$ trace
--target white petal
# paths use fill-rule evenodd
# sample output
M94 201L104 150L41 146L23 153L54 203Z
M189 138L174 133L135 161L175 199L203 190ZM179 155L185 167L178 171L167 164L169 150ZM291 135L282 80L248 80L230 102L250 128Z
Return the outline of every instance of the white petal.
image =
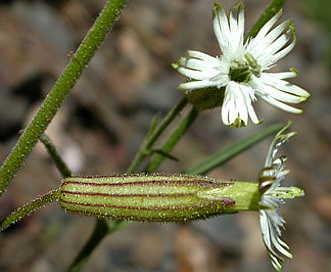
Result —
M252 105L252 103L248 106L248 110L249 116L251 120L254 124L260 124L261 122L258 118Z
M231 38L232 46L232 50L233 52L237 52L241 48L243 47L244 35L244 6L242 2L239 2L231 8L229 17L230 19L229 23L230 23Z
M292 71L288 72L274 73L272 74L275 78L279 79L282 79L293 78L297 76L297 73Z
M300 103L304 100L301 97L287 93L272 87L266 86L265 87L263 90L265 93L259 96L262 97L271 97L282 102L296 104Z
M221 113L223 123L226 125L230 125L231 124L230 117L229 119L230 112L236 111L233 94L232 95L232 90L229 90L229 84L226 88L224 99L222 107L222 115Z
M225 91L225 95L222 108L222 117L223 123L227 125L231 125L236 119L237 118L239 113L237 108L238 94L236 94L237 88L237 84L233 82L229 82L227 86Z
M289 247L285 242L281 240L281 228L284 228L285 221L279 213L278 210L280 204L284 203L284 198L291 198L302 195L302 190L294 187L289 188L287 187L280 187L280 182L284 177L288 171L284 169L284 163L287 159L282 156L276 158L279 147L295 134L294 132L283 134L290 124L290 123L278 133L272 142L269 149L265 164L265 168L263 168L259 177L259 191L261 195L259 205L260 203L260 222L263 240L274 268L279 271L282 270L282 264L284 261L283 256L290 258L292 258L292 255L289 251Z
M217 65L218 61L216 58L205 53L199 51L189 50L187 51L187 55L193 58L194 58L206 61L206 62L213 63L216 65Z
M280 271L282 268L282 264L284 260L281 255L291 258L294 256L288 251L289 248L287 244L283 242L280 238L281 233L280 232L278 223L279 219L281 223L281 226L284 220L278 215L277 211L273 210L260 210L260 222L262 233L263 240L266 247L273 266L276 270Z
M214 4L213 15L213 25L215 34L219 44L221 50L224 57L231 62L235 60L239 57L242 58L244 54L244 48L243 44L244 36L244 4L240 2L233 6L230 11L230 19L227 18L224 8L220 4L216 3Z
M266 247L268 253L271 260L272 264L276 270L281 271L282 267L283 258L277 254L273 248L273 243L272 234L271 234L273 230L272 222L270 221L270 217L267 211L261 209L260 214L260 222L262 234L263 241Z
M222 108L222 119L224 124L229 125L233 124L238 118L247 126L249 116L256 125L259 121L252 106L252 100L253 96L251 88L234 82L229 82L226 88L224 101Z
M302 110L288 105L273 98L269 96L261 96L261 98L271 105L276 107L287 112L295 114L301 114L302 112Z
M250 117L250 118L254 124L256 124L260 123L260 122L257 117L251 102L255 100L255 97L252 88L248 86L241 84L240 85L240 89L243 96L243 103L245 103L245 115L244 115L247 119L246 114ZM246 122L245 124L247 124Z
M302 101L305 101L310 95L308 92L301 88L286 81L280 79L275 76L271 73L262 73L261 77L259 79L265 84L286 92L289 93L296 95L302 98Z
M268 45L272 43L277 39L283 34L285 34L284 32L291 24L291 20L286 20L288 21L285 21L280 24L267 34L263 40L262 41L263 43Z
M249 51L253 50L258 54L264 54L264 51L261 49L268 49L269 46L283 33L284 35L284 31L289 25L289 21L285 21L279 25L270 32L263 37L264 38L260 38L256 37L247 43L246 47Z
M270 55L271 56L277 61L284 57L285 56L292 50L295 45L296 41L293 31L289 31L289 32L283 35L273 42L269 47L267 51ZM289 43L289 45L287 46L285 45Z
M293 41L287 45L285 45L289 42L290 38L284 35L283 35L267 47L259 48L259 52L263 52L257 56L258 63L263 67L263 71L271 68L271 66L287 55L293 48L295 45L295 39L291 40Z
M282 13L278 13L275 17L270 20L260 31L256 37L250 40L246 43L245 47L249 53L253 55L261 66L263 67L262 70L266 70L270 68L270 66L278 61L287 55L293 48L296 42L296 39L293 27L291 25L291 21L289 20L283 22L272 30L271 29ZM271 22L269 26L269 22ZM268 27L265 26L268 25Z
M213 69L219 65L219 63L218 61L215 63L197 59L191 58L187 59L185 58L181 58L178 62L177 64L180 66L195 70L197 70L201 71L206 70Z
M183 67L178 67L177 70L178 72L187 77L197 80L207 80L220 74L217 70L213 70L211 69L207 70L207 69L200 71L195 70L187 69Z
M266 82L260 79L262 78L253 78L251 82L252 87L256 92L258 96L263 97L271 97L277 100L288 103L292 103L296 104L306 100L301 97L284 91L274 86L276 85L268 85L264 83Z
M273 63L274 63L283 58L293 49L296 43L296 37L294 33L292 35L293 39L291 43L283 49L278 52L277 53L273 55L272 59Z
M208 80L205 80L201 81L194 81L183 83L178 86L178 89L183 90L189 90L200 89L210 87L216 87L216 83Z
M215 34L222 52L224 54L228 53L228 48L230 47L231 41L231 35L227 16L223 7L223 6L218 3L214 3L213 14L213 25Z
M262 27L258 33L255 38L257 40L262 40L270 30L276 23L278 21L282 14L282 12L281 10L274 16Z

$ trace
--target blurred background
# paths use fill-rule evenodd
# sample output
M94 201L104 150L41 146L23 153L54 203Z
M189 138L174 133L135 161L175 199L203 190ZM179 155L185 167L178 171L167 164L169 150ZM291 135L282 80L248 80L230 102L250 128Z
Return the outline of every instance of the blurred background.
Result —
M213 33L211 12L213 0L143 0L131 1L113 30L88 67L47 131L74 173L87 175L123 173L130 163L146 134L153 116L158 112L163 116L180 100L182 93L175 88L186 79L170 68L170 64L185 54L186 50L193 49L216 55L221 53ZM273 71L285 71L294 66L300 73L292 82L308 90L313 95L306 104L299 105L305 110L301 116L290 115L259 101L254 105L259 117L266 119L262 125L238 129L225 128L220 119L220 109L203 112L172 153L179 161L166 161L159 170L166 172L181 172L201 161L209 155L273 123L286 123L290 119L294 122L291 128L299 133L283 151L289 158L286 166L292 170L287 183L303 188L307 196L286 203L280 211L287 222L283 237L290 246L295 259L286 261L284 271L300 272L331 271L331 185L330 181L331 113L331 70L331 2L320 0L291 0L284 7L283 20L292 18L297 32L297 44L293 52L277 65ZM4 160L17 140L21 129L25 127L64 68L106 1L97 0L37 1L0 1L0 162ZM257 213L243 213L190 224L147 224L135 223L106 238L93 254L82 271L100 271L129 272L137 271L230 272L234 271L255 272L273 271L262 241ZM56 203L46 207L0 234L0 271L23 271L40 272L65 271L89 236L94 224L94 219L64 214ZM61 178L43 147L39 143L0 201L0 213L1 219L15 208L40 194L59 186ZM271 137L208 175L220 179L255 180L263 164ZM250 28L270 1L246 0L246 31ZM228 10L236 1L222 0L221 4Z

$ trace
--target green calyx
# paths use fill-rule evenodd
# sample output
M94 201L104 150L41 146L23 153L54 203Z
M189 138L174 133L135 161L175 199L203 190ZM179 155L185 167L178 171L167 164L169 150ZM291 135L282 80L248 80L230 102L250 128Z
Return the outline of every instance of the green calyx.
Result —
M218 181L204 176L186 175L171 175L159 174L157 175L133 175L98 177L71 177L63 180L60 190L60 196L59 201L60 205L65 211L79 214L104 218L150 222L189 222L195 220L204 219L219 215L233 213L241 211L258 210L259 195L257 183L222 181Z
M231 124L231 127L236 128L246 127L246 125L244 121L238 116L235 121Z
M225 88L209 87L211 88L206 88L195 90L185 91L185 95L187 99L196 109L201 111L204 110L216 108L221 106L223 102L224 98Z
M219 197L220 195L230 197L235 203L235 205L225 207L223 213L225 214L230 213L234 213L242 211L259 211L260 194L258 191L258 183L254 182L245 182L235 181L232 186L228 186L220 188L211 189L207 191L201 192L199 195L203 198L210 199Z

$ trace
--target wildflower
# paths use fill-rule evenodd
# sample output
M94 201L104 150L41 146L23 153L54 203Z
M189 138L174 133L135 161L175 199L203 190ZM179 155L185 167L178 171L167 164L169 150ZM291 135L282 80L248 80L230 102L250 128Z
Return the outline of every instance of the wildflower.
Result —
M282 268L282 264L284 261L282 255L292 259L292 255L289 251L289 246L280 239L281 233L280 228L284 228L285 221L278 212L279 205L283 203L285 198L292 198L304 195L303 191L295 187L280 187L280 183L287 175L290 171L284 169L284 162L287 160L285 156L275 158L278 151L279 147L295 134L294 132L282 135L283 129L277 135L271 145L266 159L265 166L260 173L259 180L259 191L261 196L259 201L260 209L260 221L263 240L274 268L279 272Z
M210 108L222 105L222 120L224 124L236 127L247 126L248 116L255 125L260 123L252 104L259 97L268 103L285 111L298 114L303 111L287 104L297 104L306 100L311 95L306 91L283 80L297 76L297 72L293 69L288 72L276 73L267 72L281 59L287 55L294 47L296 40L294 29L289 19L276 26L275 25L283 13L280 11L263 26L255 37L244 40L244 3L239 2L231 8L229 20L222 5L215 3L213 10L213 28L223 55L214 57L198 51L187 51L188 58L181 58L173 67L180 73L191 80L179 85L179 89L184 90L190 101L200 109ZM216 101L215 104L211 101L204 106L199 105L199 101L194 101L195 94L201 101L201 93L206 92L207 99ZM215 92L215 96L211 96L211 88Z
M260 215L262 237L273 266L278 271L282 270L283 256L292 258L289 248L280 238L281 232L285 222L278 211L280 204L284 203L284 199L303 196L303 191L295 187L281 187L280 183L290 171L284 168L285 156L276 157L279 147L297 133L282 134L289 124L277 134L270 147L264 167L260 173L258 182L228 181L216 180L205 176L176 174L157 174L119 175L88 177L70 177L63 180L60 188L59 197L60 206L67 212L77 213L81 215L94 216L103 218L150 222L188 222L226 214L231 214L244 211L257 211Z

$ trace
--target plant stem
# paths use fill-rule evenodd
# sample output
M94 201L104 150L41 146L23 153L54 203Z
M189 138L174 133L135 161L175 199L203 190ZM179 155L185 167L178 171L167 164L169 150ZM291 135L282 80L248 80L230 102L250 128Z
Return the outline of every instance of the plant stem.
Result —
M145 158L151 154L151 148L152 146L159 137L168 126L178 115L182 109L186 106L188 102L186 98L183 98L168 114L163 120L161 124L151 133L151 135L146 137L140 148L140 149L131 164L127 170L128 171L126 172L131 174L137 171L143 160Z
M40 108L10 153L0 169L0 196L2 195L21 167L35 145L41 135L45 130L51 121L82 73L110 30L117 20L120 13L129 0L113 0L107 2L104 8L67 66L44 101Z
M190 126L191 126L198 116L199 115L199 111L194 108L193 107L178 125L163 145L160 150L165 154L169 154L174 147L186 132ZM165 155L158 153L154 155L154 156L145 171L148 173L150 173L156 170L160 165L166 157Z
M42 195L31 201L27 203L23 206L18 208L15 210L7 217L2 221L0 223L0 231L1 231L7 228L12 224L31 214L33 212L51 202L56 201L58 200L60 191L58 189L46 193L46 194Z
M40 140L47 150L48 153L52 159L55 164L57 168L60 172L63 178L69 177L73 175L69 168L68 168L66 164L63 160L61 156L55 147L51 140L47 135L43 133L40 138Z
M93 232L90 237L88 241L84 246L72 264L67 270L69 272L75 272L79 271L83 267L86 262L88 258L96 247L109 232L109 230L107 222L105 219L97 219L96 222Z

